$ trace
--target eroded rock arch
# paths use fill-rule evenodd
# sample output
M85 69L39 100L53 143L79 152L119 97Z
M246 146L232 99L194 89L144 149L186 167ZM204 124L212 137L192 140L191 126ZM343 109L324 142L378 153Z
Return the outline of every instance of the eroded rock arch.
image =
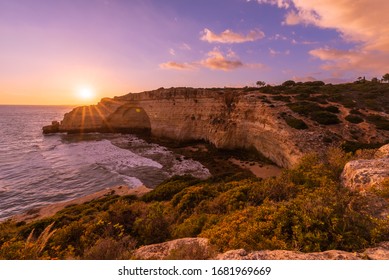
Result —
M107 118L107 125L109 129L117 132L136 133L151 133L151 125L150 118L146 111L141 106L137 106L126 104L120 107Z

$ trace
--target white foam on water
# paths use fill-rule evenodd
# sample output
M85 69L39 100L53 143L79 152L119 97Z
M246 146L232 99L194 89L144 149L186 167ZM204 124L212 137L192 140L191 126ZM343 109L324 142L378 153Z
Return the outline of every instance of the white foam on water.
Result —
M207 168L203 166L200 162L190 159L188 159L171 151L167 148L154 143L150 144L143 140L138 138L129 136L127 140L132 148L136 150L136 152L144 157L157 158L159 159L157 161L161 163L166 171L169 177L175 175L184 175L189 174L193 176L202 179L210 178L211 174ZM122 143L115 142L115 144L122 145L126 143L120 142Z
M120 148L114 145L109 140L105 140L70 143L68 144L59 145L45 155L47 159L56 159L53 161L54 167L57 162L63 167L63 161L70 161L73 165L97 164L103 166L112 171L122 171L128 168L142 166L147 166L159 168L163 168L161 164L148 158L136 154L128 150Z

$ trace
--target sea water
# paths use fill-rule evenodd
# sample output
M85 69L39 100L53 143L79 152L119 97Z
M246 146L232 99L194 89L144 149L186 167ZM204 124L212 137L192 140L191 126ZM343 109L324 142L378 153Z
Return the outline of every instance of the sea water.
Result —
M205 178L210 175L209 171L198 162L176 154L167 148L147 142L131 134L103 134L95 133L80 135L54 134L43 136L41 128L54 120L61 120L64 114L73 108L65 106L11 106L1 105L0 110L0 220L7 218L34 208L83 196L115 185L126 185L130 187L136 187L142 185L153 188L164 180L174 175L191 174L200 178Z

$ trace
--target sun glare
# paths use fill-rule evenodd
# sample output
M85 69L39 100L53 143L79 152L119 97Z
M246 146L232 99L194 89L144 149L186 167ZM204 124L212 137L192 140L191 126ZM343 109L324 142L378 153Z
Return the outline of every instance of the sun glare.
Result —
M84 88L80 88L78 92L78 97L81 99L86 100L90 100L94 98L95 97L95 93L94 92L91 88L87 87L82 87Z

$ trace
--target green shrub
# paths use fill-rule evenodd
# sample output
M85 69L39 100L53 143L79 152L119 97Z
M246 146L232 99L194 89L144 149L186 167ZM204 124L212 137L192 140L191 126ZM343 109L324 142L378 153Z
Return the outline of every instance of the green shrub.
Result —
M338 107L334 106L329 106L322 108L326 111L333 113L340 113L340 111Z
M311 119L319 123L319 124L328 125L341 123L337 116L332 113L324 111L316 111L311 113Z
M192 176L187 175L185 176L174 176L158 185L155 189L146 194L141 199L146 202L155 201L166 201L172 199L174 195L178 193L189 186L200 181Z
M323 86L326 84L322 81L310 81L302 83L307 86L316 86L318 87Z
M342 143L341 147L344 151L353 153L359 150L368 149L375 149L380 147L384 144L382 143L363 143L356 141L344 141L346 142Z
M367 120L371 123L375 125L377 129L385 130L389 130L389 120L382 116L378 115L370 114L372 115L367 116Z
M389 202L389 178L386 178L379 186L375 186L373 189L373 192L377 194L379 196L383 198L388 200Z
M138 205L138 207L143 207L143 209L139 209L139 214L137 218L134 223L133 230L133 235L138 241L139 245L145 245L163 242L167 240L171 237L170 231L169 229L170 225L168 209L165 205L159 202L154 202L148 205L144 204L143 205Z
M301 130L308 129L308 127L306 123L302 120L294 117L292 116L284 116L284 119L285 121L290 127Z
M280 249L311 251L320 251L333 249L356 250L363 248L373 240L373 232L376 227L375 221L367 214L363 214L365 210L357 208L364 204L358 202L362 197L351 193L344 189L342 191L336 186L325 186L311 190L306 190L292 200L275 203L266 199L262 205L255 207L249 207L226 216L223 220L201 234L201 236L209 238L212 243L222 250L243 248L247 250Z
M357 115L347 115L345 118L347 121L353 123L358 124L364 121L364 119Z
M287 103L291 101L291 97L289 96L279 95L275 95L277 96L272 96L272 99L276 101L282 101Z
M131 251L135 248L136 243L134 239L128 236L118 241L112 238L102 238L98 239L96 243L91 247L85 250L83 257L83 259L88 260L122 260L129 259L133 256Z
M296 82L292 80L288 80L284 82L283 81L282 86L288 87L291 87L296 85Z
M308 115L314 112L322 110L322 107L317 104L312 102L302 101L301 102L291 103L287 105L291 110L299 114L307 116Z
M351 115L362 115L363 117L363 112L362 114L359 110L355 109L351 109L350 112Z
M203 214L204 213L200 214L194 214L192 215L188 218L183 221L183 222L176 225L173 231L173 236L174 238L195 237L199 235L202 231L208 220L212 218L213 215Z

